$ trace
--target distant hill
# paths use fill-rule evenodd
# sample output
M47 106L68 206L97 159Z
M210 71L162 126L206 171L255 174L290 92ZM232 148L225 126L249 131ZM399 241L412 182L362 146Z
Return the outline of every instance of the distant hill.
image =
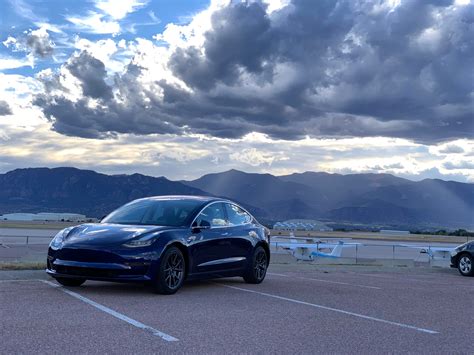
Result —
M261 217L280 219L285 219L294 214L300 217L305 216L310 218L319 207L311 202L314 200L319 201L322 196L313 196L308 199L307 196L317 194L317 192L309 186L297 182L285 181L279 178L269 174L256 174L246 173L235 170L231 170L226 172L206 175L194 181L182 181L188 185L206 191L217 196L222 196L258 207L266 212Z
M110 212L121 205L134 199L148 196L173 194L208 195L208 193L181 183L169 180L163 177L157 178L138 174L128 175L116 175L110 176L91 171L72 168L31 168L14 170L4 174L0 174L0 214L11 212L53 212L57 211L81 213L91 217L100 217Z
M346 175L310 172L276 177L268 174L249 174L234 170L221 173L206 175L196 180L184 182L190 186L218 195L236 199L243 199L267 212L265 218L283 219L292 218L318 218L340 223L377 224L400 226L437 226L458 227L462 226L470 228L474 227L474 184L463 183L431 179L416 182L386 174L352 174Z
M346 175L310 172L280 176L265 174L252 174L234 170L204 176L192 181L171 181L163 177L151 177L138 174L128 175L105 175L91 171L72 168L34 168L28 169L19 169L0 175L0 213L54 211L82 213L92 217L100 217L128 201L145 196L177 194L222 196L232 199L240 203L262 221L267 223L294 218L304 218L319 219L339 223L409 227L429 227L474 228L474 184L430 179L416 182L386 174L354 174Z

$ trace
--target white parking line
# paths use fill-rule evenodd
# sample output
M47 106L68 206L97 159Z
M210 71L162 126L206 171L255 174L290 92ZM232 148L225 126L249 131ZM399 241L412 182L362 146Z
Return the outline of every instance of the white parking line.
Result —
M376 289L380 290L381 288L379 287L363 285L354 284L343 282L335 281L320 279L311 278L298 276L282 274L274 273L267 272L267 275L279 276L284 277L301 279L306 280L316 281L319 282L337 284L350 286L364 288L372 289Z
M44 280L40 280L43 282L64 292L69 295L86 303L102 311L111 315L132 325L136 327L150 332L154 335L159 337L167 341L178 341L179 339L158 330L126 316L109 308L98 303L75 292L71 291L52 282Z
M393 276L387 275L378 275L362 273L358 275L362 275L372 277L387 279L404 282L407 281L417 283L433 284L439 286L453 287L453 283L446 283L440 282L434 279L433 280L431 275L427 277L432 279L428 280L419 278L407 277L407 275L399 274ZM474 289L474 286L461 283L457 282L456 287L461 287L470 289ZM461 280L459 275L455 275L456 279L460 281ZM441 276L444 274L437 274L437 276ZM423 275L419 277L425 277ZM452 274L445 274L448 275ZM452 279L449 280L452 281Z
M387 324L404 328L410 329L421 332L431 334L439 334L439 332L432 330L418 327L411 325L382 319L352 312L339 309L316 304L311 303L294 299L271 294L234 286L228 285L222 283L214 282L214 284L232 289L243 291L277 299L294 303L308 306L335 312L355 317L369 320Z

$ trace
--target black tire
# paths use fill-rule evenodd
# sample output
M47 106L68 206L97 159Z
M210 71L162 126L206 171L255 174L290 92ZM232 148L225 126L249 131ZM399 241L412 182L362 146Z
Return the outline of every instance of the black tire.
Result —
M82 285L86 280L85 279L67 278L55 277L57 278L55 278L57 282L64 286L73 287L78 287Z
M156 293L168 295L176 293L181 287L184 282L186 266L186 261L180 249L172 246L164 252L161 258L157 276L153 283L153 288Z
M268 257L267 253L263 247L260 246L256 247L252 256L251 261L245 274L243 277L245 282L253 284L258 284L262 282L265 278L268 265Z
M466 276L474 276L474 258L471 254L464 253L459 256L457 265L459 271L461 275Z

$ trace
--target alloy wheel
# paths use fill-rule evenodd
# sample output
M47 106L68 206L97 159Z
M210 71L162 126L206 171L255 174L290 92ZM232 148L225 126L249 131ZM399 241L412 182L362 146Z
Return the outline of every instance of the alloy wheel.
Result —
M168 257L166 263L164 272L166 285L171 289L176 289L180 285L182 280L184 276L184 261L182 256L177 252L172 252Z
M267 260L266 253L262 250L256 255L254 269L255 277L259 280L263 279L265 275L267 266Z
M467 256L464 256L460 259L459 264L459 268L462 273L466 274L470 272L472 268L472 265L471 261Z

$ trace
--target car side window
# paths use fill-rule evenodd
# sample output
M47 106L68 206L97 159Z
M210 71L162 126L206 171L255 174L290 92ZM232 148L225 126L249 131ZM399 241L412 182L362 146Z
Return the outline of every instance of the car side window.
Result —
M199 215L196 219L196 224L197 226L201 225L202 220L208 221L212 227L218 227L227 226L226 218L225 216L224 207L222 203L214 203L205 208Z
M229 223L232 226L246 224L251 222L252 218L250 215L241 208L235 205L231 204L225 204Z

